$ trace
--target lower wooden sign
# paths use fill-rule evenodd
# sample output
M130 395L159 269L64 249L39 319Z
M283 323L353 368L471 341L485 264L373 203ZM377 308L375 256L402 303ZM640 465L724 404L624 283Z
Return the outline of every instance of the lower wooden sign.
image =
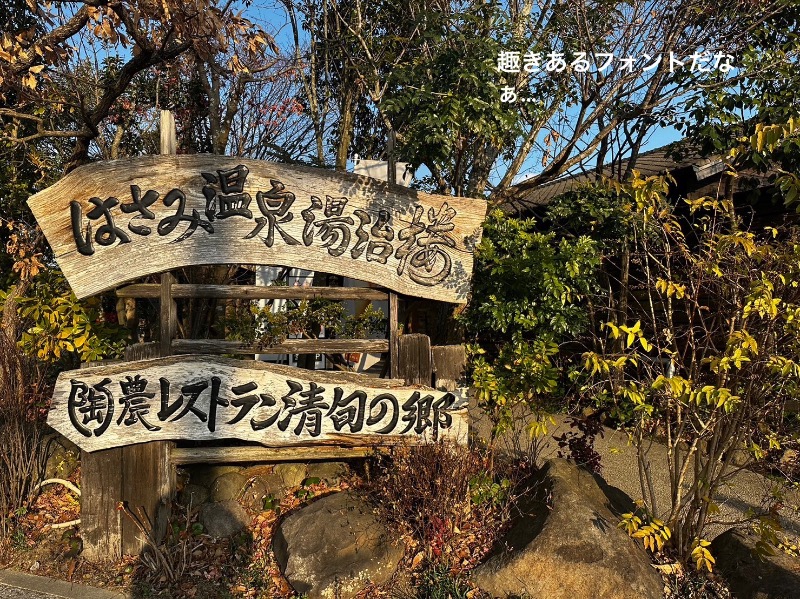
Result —
M224 439L252 440L266 446L311 445L366 446L408 442L419 443L442 439L462 444L467 443L467 409L452 393L403 386L402 381L372 378L357 374L313 371L262 363L200 355L160 358L61 372L56 384L47 423L84 450L91 451L157 440L213 441Z

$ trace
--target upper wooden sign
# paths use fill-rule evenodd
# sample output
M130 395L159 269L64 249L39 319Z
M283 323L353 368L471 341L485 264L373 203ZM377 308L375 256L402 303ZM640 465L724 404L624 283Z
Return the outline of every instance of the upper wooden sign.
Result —
M331 373L202 355L151 359L61 372L55 386L48 424L86 451L159 440L207 441L225 439L254 441L270 447L293 445L326 445L360 446L426 442L443 438L463 445L467 439L467 410L452 393L403 387L402 381L378 379L352 373Z
M31 197L28 202L75 294L80 298L98 293L135 278L185 266L207 264L250 264L281 265L328 272L371 282L410 295L458 303L466 302L473 265L473 251L481 237L486 201L433 195L347 173L213 155L161 155L89 164L78 168L51 187Z

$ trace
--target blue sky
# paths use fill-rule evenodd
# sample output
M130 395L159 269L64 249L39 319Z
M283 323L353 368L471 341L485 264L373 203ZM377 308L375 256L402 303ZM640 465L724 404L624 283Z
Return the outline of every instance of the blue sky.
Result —
M292 32L286 10L283 5L274 0L263 0L252 5L246 12L250 18L256 22L272 35L281 48L291 48L293 43ZM660 147L674 141L680 139L681 135L673 127L656 127L646 140L641 151L645 151ZM541 170L541 166L538 162L538 156L531 156L517 179L521 180L527 176L534 175ZM502 176L503 165L499 163L491 178L493 183L497 183ZM421 167L417 172L417 180L429 174L425 167ZM363 156L362 158L376 159L376 156ZM509 110L515 109L514 104L509 104Z
M278 45L285 51L289 51L293 46L293 35L287 12L284 6L276 0L259 0L248 6L240 4L238 9L243 11L246 16L274 37ZM642 147L642 151L650 150L664 145L680 138L680 134L673 128L655 128ZM536 174L542 168L537 155L530 157L523 168L517 181ZM116 54L126 57L129 52L119 46L99 49L101 56L106 53L112 55ZM504 172L502 163L498 163L491 177L491 183L498 183ZM417 172L417 180L429 174L423 166ZM307 38L301 28L301 43L305 42ZM513 104L509 104L509 110L519 109ZM364 156L361 158L378 158L375 156Z

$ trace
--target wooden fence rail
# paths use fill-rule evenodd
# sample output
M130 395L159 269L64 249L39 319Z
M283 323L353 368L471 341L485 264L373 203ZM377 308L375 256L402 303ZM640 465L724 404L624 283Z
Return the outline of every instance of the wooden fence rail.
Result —
M191 339L174 339L171 346L173 353L178 354L268 354L335 354L355 352L372 353L383 353L389 351L389 341L385 339L289 339L277 344L253 346L239 341Z
M173 284L171 286L171 295L173 299L199 298L214 299L301 299L360 300L387 300L389 296L387 292L371 288L347 287L306 287L284 286L228 285L194 284ZM160 299L162 286L158 284L133 284L116 290L117 297L128 298Z

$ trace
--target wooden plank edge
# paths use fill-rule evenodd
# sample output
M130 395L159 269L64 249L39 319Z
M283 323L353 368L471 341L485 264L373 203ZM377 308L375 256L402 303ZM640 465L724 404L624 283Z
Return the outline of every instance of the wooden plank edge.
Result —
M275 448L259 447L218 447L174 448L171 453L171 460L173 465L208 464L221 463L277 462L358 458L371 456L377 453L388 453L392 447L365 447L279 447Z
M216 340L177 339L172 341L172 351L177 354L196 353L225 354L231 353L240 354L306 354L329 353L383 353L389 350L389 340L382 339L307 339L287 340L280 344L261 346L252 346L238 341Z
M172 297L179 299L195 298L218 299L309 299L356 300L387 300L389 296L387 292L371 288L349 287L300 287L236 285L184 284L172 284ZM156 299L160 298L160 284L134 284L116 289L116 297L133 298Z

